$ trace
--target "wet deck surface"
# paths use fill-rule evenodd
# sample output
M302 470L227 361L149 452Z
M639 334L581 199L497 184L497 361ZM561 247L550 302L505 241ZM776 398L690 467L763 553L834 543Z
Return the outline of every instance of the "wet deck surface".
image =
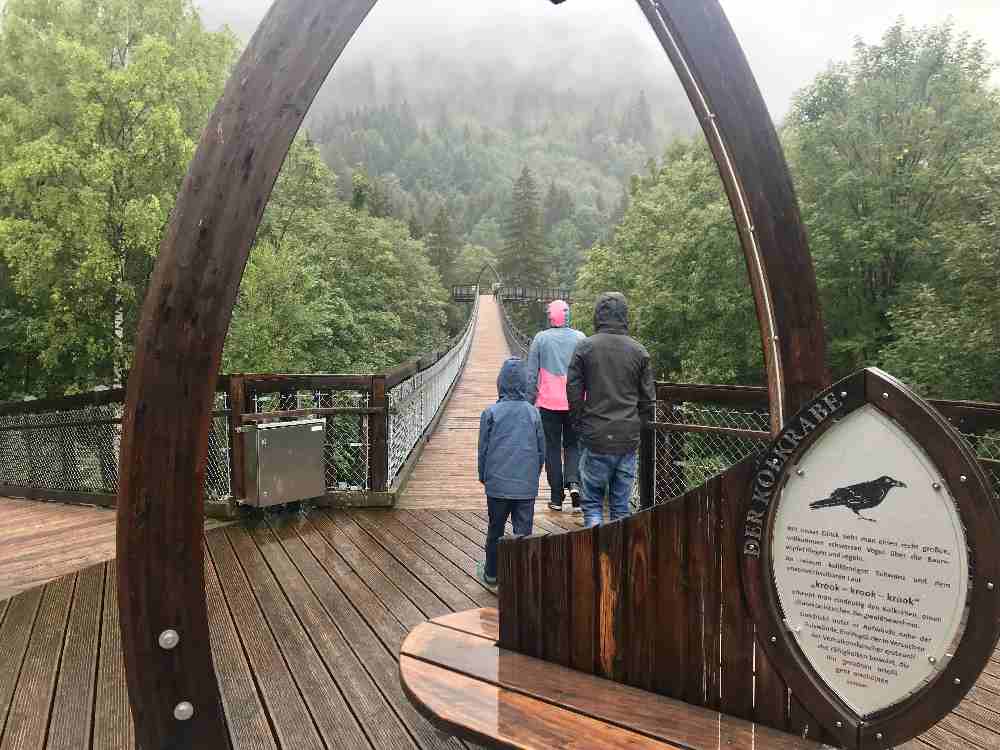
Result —
M206 591L209 607L213 654L234 748L461 748L463 744L433 728L409 703L400 687L397 658L405 634L419 623L450 612L495 605L495 596L474 580L475 564L481 559L486 526L484 511L315 511L308 517L274 517L206 531ZM131 748L135 746L125 687L116 606L115 563L109 560L0 601L0 748ZM569 515L537 518L539 532L577 528Z

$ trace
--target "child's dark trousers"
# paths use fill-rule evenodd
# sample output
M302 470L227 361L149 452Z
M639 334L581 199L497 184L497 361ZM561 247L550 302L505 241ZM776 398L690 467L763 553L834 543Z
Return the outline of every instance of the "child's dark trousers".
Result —
M485 574L490 580L497 577L497 551L499 539L503 536L507 518L511 519L514 535L530 535L532 530L535 499L519 499L487 498L489 519L489 523L485 551L486 556L485 565Z

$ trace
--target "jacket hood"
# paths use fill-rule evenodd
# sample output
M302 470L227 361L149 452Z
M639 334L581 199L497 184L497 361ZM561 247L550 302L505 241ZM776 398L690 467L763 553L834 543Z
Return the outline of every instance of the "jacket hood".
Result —
M521 359L513 357L505 360L498 377L497 384L499 400L526 400L527 388L527 382L524 364Z
M560 327L569 326L571 317L569 305L564 300L558 299L551 302L548 306L547 311L549 324L553 327Z
M596 301L594 312L594 327L596 332L617 333L628 333L628 308L625 296L617 292L607 292L601 294Z

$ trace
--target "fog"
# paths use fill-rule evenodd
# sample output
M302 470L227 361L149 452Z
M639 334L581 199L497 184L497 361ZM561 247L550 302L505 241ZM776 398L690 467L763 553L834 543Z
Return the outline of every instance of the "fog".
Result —
M542 0L380 0L338 63L340 72L373 62L381 77L395 65L405 67L419 58L464 65L470 70L493 68L496 75L543 76L561 88L581 90L615 88L652 91L657 111L670 111L685 103L667 59L634 0L570 0L558 6ZM831 62L848 59L856 37L875 42L889 25L902 15L909 24L926 25L952 19L958 29L985 39L994 57L1000 57L1000 5L993 0L954 0L946 5L935 0L774 0L764 3L753 0L723 0L723 5L745 49L774 118L780 120L788 110L793 95ZM243 38L248 39L271 3L266 0L196 0L209 26L227 24Z

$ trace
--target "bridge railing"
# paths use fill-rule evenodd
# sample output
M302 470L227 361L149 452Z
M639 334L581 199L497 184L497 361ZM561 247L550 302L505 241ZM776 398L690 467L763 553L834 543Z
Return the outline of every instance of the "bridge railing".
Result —
M657 383L657 418L644 443L644 475L655 477L647 491L653 503L665 502L702 484L706 480L747 457L762 452L770 439L767 388L753 387ZM932 400L933 404L970 444L993 483L995 490L1000 494L1000 404L968 401Z
M387 448L387 474L389 486L399 489L406 480L423 444L442 413L442 406L453 389L463 370L471 349L479 307L478 297L476 296L471 314L463 331L451 341L451 345L431 362L417 361L400 367L388 373L385 383L389 409Z
M108 506L112 506L118 489L119 451L124 394L124 389L107 389L68 397L0 404L0 495ZM204 489L207 507L219 505L230 493L228 378L219 378L209 440L209 448Z
M294 420L311 415L326 418L325 471L327 498L349 505L389 505L404 465L415 460L414 451L428 431L463 368L470 348L478 306L477 301L464 329L443 348L414 359L387 372L371 374L236 374L219 377L209 439L204 488L206 514L226 518L234 512L233 500L246 497L243 431L247 424ZM117 388L61 398L0 404L0 495L113 507L117 495L124 389Z

